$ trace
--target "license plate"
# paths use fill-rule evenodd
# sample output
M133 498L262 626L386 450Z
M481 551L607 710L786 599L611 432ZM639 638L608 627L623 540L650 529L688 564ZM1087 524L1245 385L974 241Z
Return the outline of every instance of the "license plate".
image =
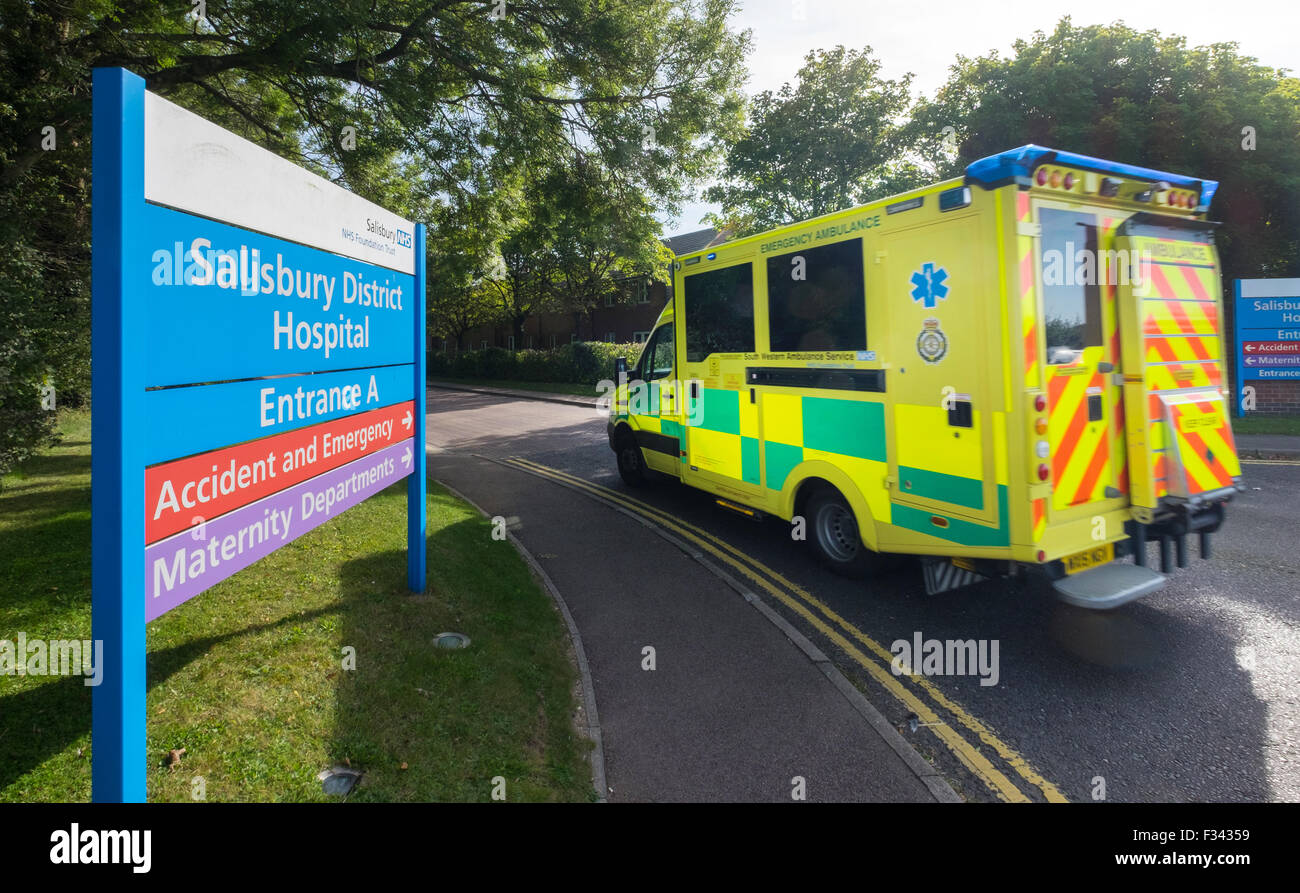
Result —
M1114 557L1114 546L1110 543L1062 558L1066 574L1075 574L1112 561Z

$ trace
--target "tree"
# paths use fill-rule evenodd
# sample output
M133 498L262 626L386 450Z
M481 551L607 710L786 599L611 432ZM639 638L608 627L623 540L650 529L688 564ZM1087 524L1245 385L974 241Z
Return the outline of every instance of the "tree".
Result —
M607 295L619 291L620 283L631 278L661 275L671 261L671 254L659 238L661 228L646 197L611 180L599 167L578 156L574 165L552 171L540 185L535 200L541 200L535 211L547 221L553 241L555 268L551 286L559 310L587 315Z
M721 204L721 213L710 218L715 225L732 227L739 236L836 211L918 185L921 173L903 157L904 143L902 125L910 106L910 74L899 80L882 79L870 46L860 52L841 47L808 53L797 75L797 84L786 83L778 92L764 91L751 102L749 131L730 150L721 182L706 190L705 199Z
M495 266L484 279L484 288L494 296L496 307L495 317L509 324L517 345L523 345L523 325L529 317L544 312L559 309L554 288L554 281L558 275L558 266L554 250L555 232L552 222L544 215L532 212L536 207L525 204L500 244Z
M1234 42L1189 48L1182 37L1137 31L1119 23L1101 26L1076 26L1064 17L1050 36L1039 32L1014 44L1011 58L1001 58L996 51L977 58L958 57L948 81L933 101L920 104L913 118L918 152L937 161L945 174L956 175L972 161L1028 142L1222 182L1208 215L1226 223L1216 237L1227 281L1238 276L1294 276L1300 273L1300 81L1239 54ZM954 157L944 152L944 128L952 128L958 150Z
M33 382L52 366L63 389L86 389L88 346L90 73L94 66L122 65L142 75L151 89L410 218L425 219L452 197L491 205L497 197L481 188L504 174L584 149L622 186L643 191L670 211L715 162L716 144L738 126L747 37L727 30L737 0L644 0L633 5L584 0L497 4L462 0L338 0L320 5L291 0L70 0L58 3L0 0L0 217L8 250L1 264L0 419L8 447L0 443L0 468L45 439L52 424L38 412ZM58 150L41 145L52 126Z
M428 329L431 334L454 340L457 350L463 349L464 334L476 326L494 321L498 309L484 278L491 263L500 222L494 215L474 217L473 213L486 211L482 203L456 202L436 209L427 229L426 289Z

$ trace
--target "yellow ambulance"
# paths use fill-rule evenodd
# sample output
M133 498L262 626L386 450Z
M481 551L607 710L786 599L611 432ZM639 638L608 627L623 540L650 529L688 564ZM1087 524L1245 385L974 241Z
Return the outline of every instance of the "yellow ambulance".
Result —
M677 257L671 297L633 369L622 363L607 430L621 476L634 486L659 473L709 492L726 508L790 521L828 567L851 576L867 574L881 553L921 555L927 592L943 591L985 578L1044 571L1063 600L1087 607L1110 608L1157 590L1173 567L1187 564L1187 537L1197 533L1202 559L1242 476L1227 412L1220 272L1208 210L1217 182L1029 145L976 161L961 178ZM1149 539L1159 542L1160 573L1147 565Z

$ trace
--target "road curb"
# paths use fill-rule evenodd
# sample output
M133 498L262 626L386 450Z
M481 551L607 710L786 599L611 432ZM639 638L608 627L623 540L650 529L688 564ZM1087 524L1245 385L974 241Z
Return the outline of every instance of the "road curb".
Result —
M598 795L598 802L607 802L608 787L606 778L602 736L594 693L594 687L580 632L563 597L548 574L532 554L513 533L507 531L507 537L543 584L559 610L566 626L576 657L583 694L583 707L586 718L580 730L593 744L590 757L593 788ZM472 507L486 518L492 517L475 502L447 483L434 478L438 484Z
M737 593L785 635L829 680L839 692L896 754L939 803L961 803L965 802L938 771L920 755L865 696L839 670L825 653L762 598L741 582L707 558L703 552L648 519L593 494L587 493L566 482L548 478L552 483L589 497L634 520L687 555ZM529 473L522 468L476 453L475 457L521 473Z
M427 381L427 387L449 390L468 392L515 399L526 399L592 408L596 406L597 397L584 397L577 395L568 395L545 392L530 392L508 389L502 389L464 385L439 381Z
M1300 449L1245 449L1239 448L1239 458L1246 459L1266 460L1273 459L1300 459Z

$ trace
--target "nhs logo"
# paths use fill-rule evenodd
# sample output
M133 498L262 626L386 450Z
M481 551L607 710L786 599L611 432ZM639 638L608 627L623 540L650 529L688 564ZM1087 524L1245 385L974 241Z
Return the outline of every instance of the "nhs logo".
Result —
M396 231L396 235L395 240L397 245L401 247L412 247L412 233L404 231L399 228Z

